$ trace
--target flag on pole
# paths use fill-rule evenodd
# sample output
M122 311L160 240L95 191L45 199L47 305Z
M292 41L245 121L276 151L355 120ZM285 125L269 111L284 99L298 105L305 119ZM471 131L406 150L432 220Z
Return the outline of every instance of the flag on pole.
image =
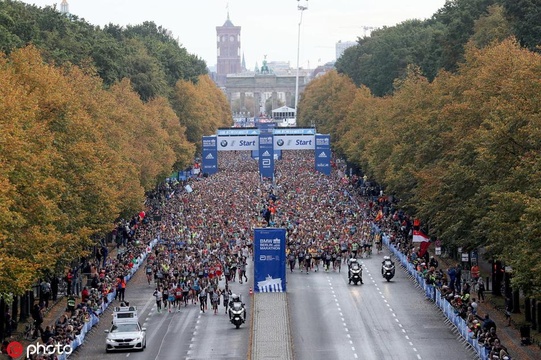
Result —
M419 230L414 230L413 233L413 241L414 243L419 242L421 243L426 242L430 242L430 238L421 231Z

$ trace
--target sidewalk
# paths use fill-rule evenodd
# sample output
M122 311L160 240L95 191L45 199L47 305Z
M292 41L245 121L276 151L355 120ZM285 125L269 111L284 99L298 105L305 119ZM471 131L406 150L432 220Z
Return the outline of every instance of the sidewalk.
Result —
M501 344L507 348L512 358L517 359L526 360L530 359L534 360L541 359L541 348L537 345L522 346L521 343L520 331L512 321L512 326L506 326L507 322L503 310L495 306L493 296L490 291L485 291L485 302L478 302L478 313L482 318L487 313L494 320L497 326L497 334L501 341ZM481 259L478 260L482 276L486 277L491 274L491 264ZM439 267L445 270L452 265L456 264L456 260L434 256L439 261ZM523 319L523 314L514 314L516 319ZM534 330L531 331L533 336Z

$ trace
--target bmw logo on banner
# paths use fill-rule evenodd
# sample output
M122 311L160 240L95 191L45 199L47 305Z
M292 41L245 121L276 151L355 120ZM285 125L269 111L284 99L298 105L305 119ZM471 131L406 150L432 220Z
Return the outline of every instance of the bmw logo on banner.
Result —
M330 135L326 134L315 134L315 170L328 175L330 175L331 171L331 158L330 139Z

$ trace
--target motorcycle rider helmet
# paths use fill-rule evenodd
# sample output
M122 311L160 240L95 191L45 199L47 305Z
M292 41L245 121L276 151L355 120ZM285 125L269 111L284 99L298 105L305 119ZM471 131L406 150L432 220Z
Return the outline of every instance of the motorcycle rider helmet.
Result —
M384 256L383 259L386 260L391 260L390 257L391 256Z
M240 296L236 294L233 294L231 297L233 302L240 302Z

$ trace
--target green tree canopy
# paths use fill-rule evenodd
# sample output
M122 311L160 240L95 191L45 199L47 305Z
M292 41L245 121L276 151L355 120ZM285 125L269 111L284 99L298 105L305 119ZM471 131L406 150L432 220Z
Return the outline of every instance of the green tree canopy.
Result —
M357 89L353 101L349 91L335 92L336 73L327 73L306 89L300 104L305 121L319 121L318 129L341 134L335 143L335 150L346 155L349 162L359 165L390 193L400 199L400 206L429 225L429 234L440 239L446 247L462 247L467 250L483 247L493 258L502 260L513 268L513 285L521 288L528 294L539 294L541 290L540 234L541 174L541 100L540 93L541 56L521 47L517 42L510 39L479 49L474 41L467 45L463 62L455 72L442 72L431 82L423 76L420 67L408 66L404 77L395 81L393 95L382 98L372 96L366 88ZM342 98L342 116L331 118L319 116L335 110L335 106L340 100L326 102L318 96L325 92Z

